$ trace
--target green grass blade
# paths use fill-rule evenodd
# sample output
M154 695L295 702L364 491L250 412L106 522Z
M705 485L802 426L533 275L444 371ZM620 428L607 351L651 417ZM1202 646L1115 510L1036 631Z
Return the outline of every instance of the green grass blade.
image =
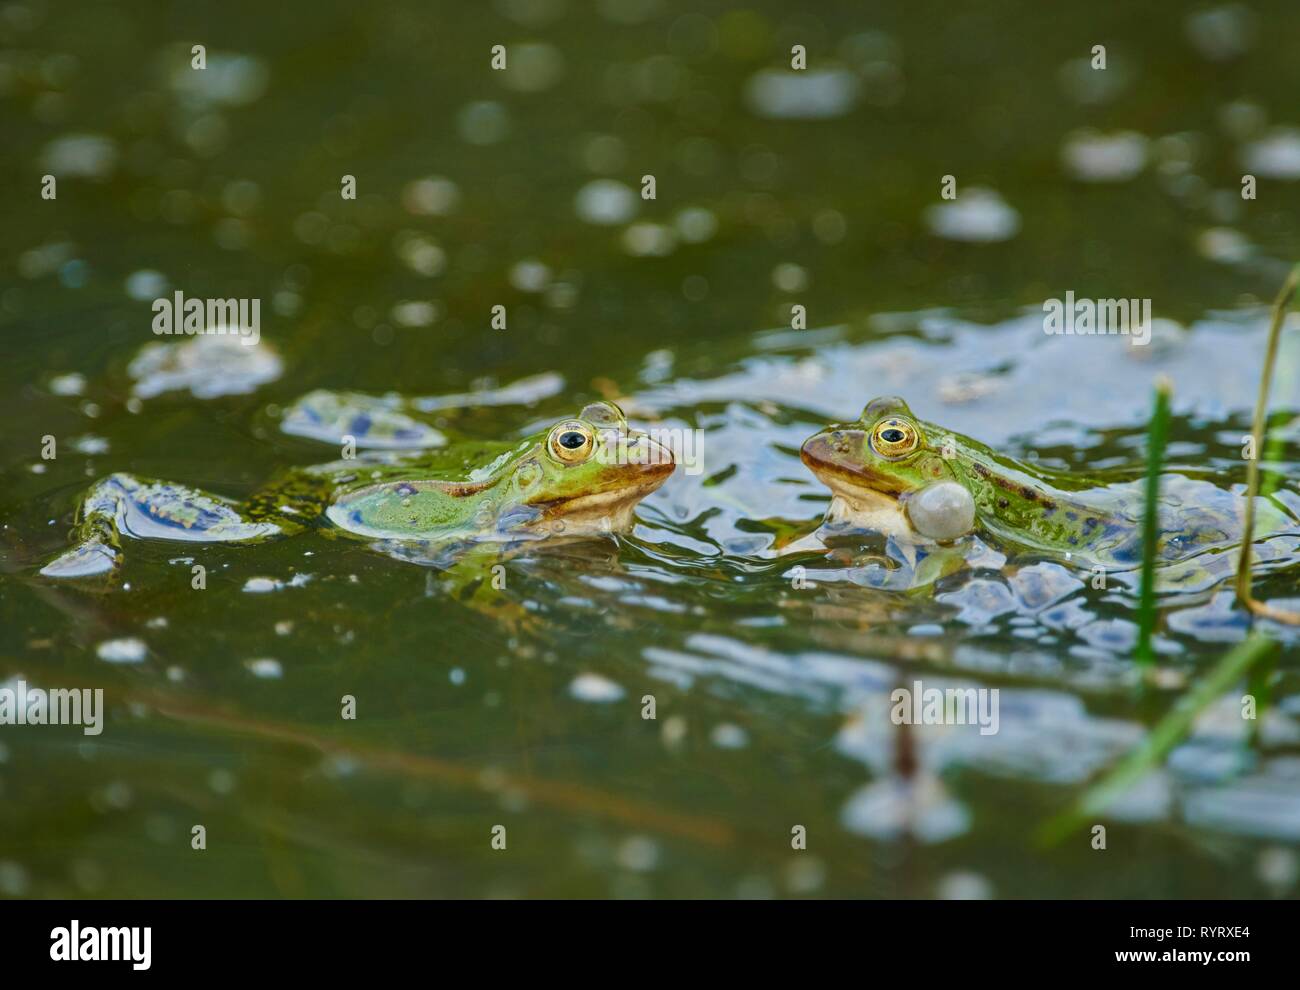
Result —
M1134 657L1138 663L1148 667L1156 660L1152 642L1156 619L1155 596L1155 560L1158 535L1158 512L1159 484L1168 432L1171 383L1162 375L1155 384L1152 416L1149 425L1147 451L1147 469L1142 541L1142 560L1138 612L1138 640Z

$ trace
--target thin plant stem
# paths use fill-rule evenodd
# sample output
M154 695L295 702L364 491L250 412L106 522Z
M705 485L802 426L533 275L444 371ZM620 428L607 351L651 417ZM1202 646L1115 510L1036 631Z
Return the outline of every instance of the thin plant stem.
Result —
M1269 393L1273 376L1282 328L1287 310L1300 282L1300 264L1290 272L1274 304L1254 416L1252 434L1252 457L1247 460L1247 488L1240 556L1236 584L1237 597L1242 604L1253 613L1287 624L1300 625L1300 613L1277 608L1254 598L1251 588L1251 563L1256 511L1256 500L1260 490L1261 473L1259 463L1264 451L1264 441Z
M1147 668L1154 663L1155 657L1152 641L1156 620L1155 595L1155 562L1158 537L1159 488L1168 431L1171 383L1162 375L1155 383L1152 415L1149 425L1147 451L1147 469L1142 540L1142 568L1140 580L1138 615L1138 639L1135 654L1137 662Z

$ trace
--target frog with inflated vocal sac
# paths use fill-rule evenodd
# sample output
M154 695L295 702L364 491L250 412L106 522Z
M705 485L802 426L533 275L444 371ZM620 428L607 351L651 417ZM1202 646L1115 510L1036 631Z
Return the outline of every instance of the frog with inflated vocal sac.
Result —
M991 538L1003 547L1076 566L1125 571L1140 565L1144 489L1142 481L1108 482L1074 472L1049 470L996 453L966 436L917 419L901 398L887 397L870 401L857 422L826 427L802 444L801 459L833 493L826 520L831 529L873 531L918 544L949 544L975 532ZM1211 483L1171 473L1161 479L1157 560L1166 565L1198 557L1221 578L1228 575L1236 555L1223 553L1240 542L1244 496ZM1286 488L1258 500L1258 560L1282 559L1296 552L1300 530L1300 495Z

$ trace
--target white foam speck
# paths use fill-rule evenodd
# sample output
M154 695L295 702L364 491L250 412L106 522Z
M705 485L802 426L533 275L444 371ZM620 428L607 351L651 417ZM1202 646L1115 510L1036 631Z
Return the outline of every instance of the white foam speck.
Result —
M622 842L616 851L616 859L620 867L635 872L649 872L655 869L660 859L660 852L658 844L653 838L641 835L633 835Z
M631 224L624 232L622 239L624 249L633 256L643 256L662 257L671 254L676 245L676 239L672 229L663 225L645 222Z
M85 389L86 381L84 376L75 372L55 376L49 383L50 390L54 395L65 396L72 396L81 395Z
M108 439L88 434L73 439L72 446L79 453L91 455L107 453L109 449Z
M1007 240L1015 236L1020 228L1020 215L995 190L979 187L971 187L959 193L956 200L930 206L926 212L926 220L933 233L946 239L970 242L995 242Z
M610 179L599 179L588 183L579 190L575 198L575 210L579 218L588 223L608 226L626 222L636 213L637 197L635 192L625 184Z
M420 327L432 325L436 320L439 312L437 304L431 301L423 300L404 300L395 304L390 311L390 315L394 322L401 326L408 327Z
M281 663L277 660L272 658L258 658L245 661L245 666L254 676L265 679L277 679L282 676L283 670Z
M708 209L696 207L689 207L680 211L674 218L674 228L683 241L693 244L702 243L713 237L719 227L716 215Z
M98 178L108 175L115 166L118 156L117 146L111 138L94 134L71 134L54 139L45 146L41 155L42 166L48 171L61 177Z
M262 96L269 82L269 69L259 57L237 53L208 51L206 58L206 67L202 72L192 69L189 58L174 60L169 82L177 93L197 106L210 105L238 106L251 104Z
M1300 179L1300 128L1276 128L1263 137L1246 145L1242 153L1243 160L1248 171L1254 175L1282 179Z
M1084 128L1068 135L1063 143L1061 155L1066 170L1076 179L1087 182L1120 182L1132 179L1142 171L1147 161L1147 138L1133 131L1122 131L1108 135Z
M783 119L824 119L842 116L850 111L856 102L859 90L858 77L843 67L818 70L787 71L764 69L754 74L746 85L746 100L752 111L760 117Z
M455 209L460 199L459 189L453 181L441 176L429 176L408 182L402 193L403 204L410 213L417 215L447 215Z
M247 593L253 593L258 594L276 591L284 587L283 583L275 579L264 577L255 577L247 580L242 590Z
M600 675L591 673L584 673L575 678L571 683L569 689L572 696L580 700L596 703L611 703L622 699L625 695L624 689L616 683Z
M1 860L0 865L0 893L8 897L23 897L29 892L29 878L26 869L19 863L9 860Z
M525 259L516 263L509 272L509 280L512 286L520 291L537 293L544 291L552 281L552 273L548 266L536 259Z
M106 662L127 664L138 663L144 660L147 652L147 648L143 641L136 638L122 638L101 642L97 648L97 656Z
M161 272L150 269L142 269L134 272L125 279L124 287L126 294L132 299L139 301L151 301L164 295L170 288L168 280Z
M716 726L712 731L710 737L714 745L726 749L742 749L748 744L748 735L744 729L731 723L723 723Z
M990 900L993 895L993 888L987 878L977 873L965 871L955 871L944 876L939 882L937 890L938 898L946 900Z

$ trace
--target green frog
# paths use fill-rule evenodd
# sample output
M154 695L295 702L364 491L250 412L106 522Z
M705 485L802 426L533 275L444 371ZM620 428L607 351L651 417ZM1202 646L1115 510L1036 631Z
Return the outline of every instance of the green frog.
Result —
M872 531L913 546L952 547L969 534L977 533L1005 549L1082 568L1121 572L1140 568L1144 489L1142 481L1110 482L1067 471L1050 470L1000 454L961 434L917 419L901 398L885 397L870 401L856 423L828 426L801 445L802 462L833 492L825 529L835 532ZM1196 563L1171 569L1160 584L1203 587L1230 575L1235 555L1223 552L1238 544L1245 497L1206 481L1171 473L1161 477L1157 558L1162 566ZM1300 499L1294 491L1282 490L1259 500L1258 561L1294 558L1300 526Z
M242 504L194 488L117 473L98 481L84 497L77 512L76 545L47 564L40 573L49 578L92 578L115 573L121 565L123 537L202 543L258 543L317 526L327 533L366 540L378 548L407 559L432 563L441 549L485 544L497 547L550 537L584 537L621 532L631 527L634 506L663 483L676 467L671 451L630 427L618 405L604 401L588 404L579 414L515 443L448 443L440 433L410 434L423 443L445 444L438 449L369 455L288 471ZM373 406L374 401L323 393L290 411L290 417L351 431L342 439L355 447L395 447L395 421Z

